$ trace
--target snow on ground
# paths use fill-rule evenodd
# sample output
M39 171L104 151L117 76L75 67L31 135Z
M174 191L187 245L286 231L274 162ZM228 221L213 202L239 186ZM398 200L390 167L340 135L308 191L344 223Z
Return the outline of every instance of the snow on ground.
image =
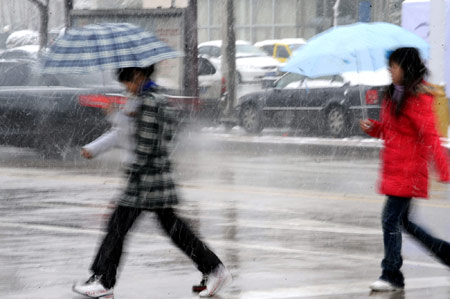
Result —
M289 136L281 130L273 129L266 129L259 135L248 135L244 130L239 127L235 127L231 130L227 131L222 127L207 127L202 129L202 133L216 140L220 140L236 142L268 143L275 144L294 144L323 145L349 147L353 147L382 148L383 144L382 140L373 138L368 138L361 136L354 136L342 138L320 137L298 136ZM443 146L450 149L450 138L441 138Z

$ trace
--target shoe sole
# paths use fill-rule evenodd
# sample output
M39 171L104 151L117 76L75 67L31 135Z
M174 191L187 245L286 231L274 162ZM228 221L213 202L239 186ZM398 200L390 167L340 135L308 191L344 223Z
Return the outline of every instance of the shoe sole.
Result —
M84 296L88 298L103 299L114 299L114 294L106 294L101 296L93 297L86 294L78 291L75 289L75 285L73 286L72 287L72 291L80 295Z
M399 287L395 287L383 289L379 289L375 287L370 287L372 286L368 287L374 292L391 292L403 290L403 288Z
M395 288L387 289L383 289L369 288L374 292L393 292L403 290L402 288Z
M199 293L206 289L206 286L193 286L192 288L192 292L197 293Z

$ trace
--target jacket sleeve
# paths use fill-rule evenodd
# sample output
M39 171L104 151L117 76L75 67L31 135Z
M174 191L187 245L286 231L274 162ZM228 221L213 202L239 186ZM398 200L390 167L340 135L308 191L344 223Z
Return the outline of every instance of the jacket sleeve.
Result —
M382 122L376 120L370 119L369 119L372 123L372 127L370 131L366 133L369 135L376 138L382 138Z
M159 126L157 118L158 106L154 103L154 99L151 97L145 97L142 102L140 114L138 113L136 121L137 122L136 131L136 138L135 159L133 163L129 165L128 169L129 175L137 175L141 173L143 169L147 164L158 142L158 136Z
M419 95L419 101L412 103L412 108L410 111L410 118L419 133L433 160L436 168L439 172L440 180L446 182L450 181L449 166L449 159L447 151L442 147L439 135L438 136L436 125L435 115L433 111L433 102L434 98L430 95Z
M372 128L371 129L367 134L372 137L381 139L383 138L384 118L385 111L387 108L386 100L383 100L382 104L381 105L380 117L380 121L372 119L368 119L370 120L372 124Z
M90 143L82 147L83 148L89 151L93 157L95 157L102 153L106 152L112 148L117 147L118 141L118 131L115 127L102 135Z

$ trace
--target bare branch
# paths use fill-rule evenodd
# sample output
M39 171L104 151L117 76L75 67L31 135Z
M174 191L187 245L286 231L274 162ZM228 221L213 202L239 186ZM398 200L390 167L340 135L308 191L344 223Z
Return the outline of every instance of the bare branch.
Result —
M40 37L40 49L44 48L47 44L48 39L48 35L49 7L49 0L44 0L45 4L39 0L29 0L29 1L37 6L39 11L40 11L40 33L39 31Z
M35 4L41 9L46 9L44 8L48 7L48 1L45 2L47 3L42 3L41 1L37 0L28 0L31 2L34 4Z

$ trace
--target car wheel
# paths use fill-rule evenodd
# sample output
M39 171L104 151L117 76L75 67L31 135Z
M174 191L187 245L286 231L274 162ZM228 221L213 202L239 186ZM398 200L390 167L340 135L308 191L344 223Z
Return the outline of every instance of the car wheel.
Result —
M229 123L224 123L224 128L226 132L228 132L232 130L232 128L236 125Z
M260 109L254 105L247 105L243 107L240 117L241 126L245 129L246 132L253 134L259 133L262 131L263 127L261 113Z
M347 122L344 110L340 107L333 107L328 111L327 118L327 126L329 135L335 137L341 137L343 136L346 129Z

